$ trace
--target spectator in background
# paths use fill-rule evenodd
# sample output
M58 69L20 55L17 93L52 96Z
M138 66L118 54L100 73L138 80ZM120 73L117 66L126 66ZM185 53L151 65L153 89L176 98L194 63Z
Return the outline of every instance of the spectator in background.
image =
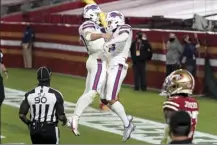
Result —
M34 37L34 33L30 25L31 24L28 24L24 32L22 41L21 45L22 45L23 58L24 62L24 67L27 68L32 68L32 48Z
M184 65L186 70L188 70L195 78L196 72L196 52L197 48L201 47L200 46L200 44L197 38L197 35L195 35L196 41L197 39L197 43L196 45L192 43L192 41L189 35L185 35L187 36L184 36L184 49L182 61L182 65Z
M136 90L140 90L140 89L144 91L147 89L146 78L146 61L151 59L152 55L152 48L147 39L146 35L140 31L136 34L136 38L134 42L132 44L130 49L132 62L133 62L133 66L134 80L134 89Z
M170 144L192 144L191 138L188 137L189 134L191 130L191 118L189 114L187 112L183 111L177 111L171 116L169 124L169 132L172 142L171 140Z
M183 52L183 48L179 41L174 33L170 33L169 37L169 41L167 43L166 61L166 76L170 75L169 74L177 69L179 69L181 63L180 62L181 57Z

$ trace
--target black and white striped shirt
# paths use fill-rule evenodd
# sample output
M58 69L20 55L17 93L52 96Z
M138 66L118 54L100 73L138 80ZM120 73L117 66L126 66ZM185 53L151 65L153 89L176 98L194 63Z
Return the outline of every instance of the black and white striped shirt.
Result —
M39 86L34 89L30 91L25 94L25 98L22 103L28 105L28 107L30 111L30 121L32 122L36 121L41 122L50 122L57 123L58 121L57 114L60 115L64 115L64 108L63 103L64 103L62 94L58 91L50 87L44 86ZM22 113L22 109L21 108L20 113Z

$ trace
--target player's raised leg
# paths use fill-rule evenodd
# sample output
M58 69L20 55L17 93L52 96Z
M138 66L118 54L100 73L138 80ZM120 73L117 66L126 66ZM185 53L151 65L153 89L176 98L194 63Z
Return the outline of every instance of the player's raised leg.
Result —
M80 117L84 111L94 100L96 96L100 94L101 90L102 87L105 82L106 76L106 62L99 59L95 60L88 60L90 64L89 63L90 69L90 74L87 79L88 79L90 84L86 86L90 86L89 90L88 88L89 91L81 96L78 101L75 108L74 113L71 119L71 126L72 130L75 135L80 135L79 131L78 130L78 122ZM95 66L97 67L92 67Z
M68 123L67 125L72 128L73 133L77 136L81 135L80 134L78 130L78 122L80 117L83 112L89 105L90 104L93 102L93 98L89 98L88 95L84 95L87 94L89 91L90 90L91 70L89 69L87 69L88 73L86 79L85 89L83 94L82 95L78 100L76 104L76 107L75 107L73 116L69 119L68 118Z
M108 76L107 80L106 89L107 94L106 95L106 99L110 105L111 110L117 114L119 116L123 123L124 127L123 141L125 142L126 141L129 139L131 134L135 128L135 126L131 123L131 119L129 120L127 115L123 106L119 101L117 97L116 97L119 92L123 81L126 76L127 72L127 65L119 64L120 65L116 65L108 69Z

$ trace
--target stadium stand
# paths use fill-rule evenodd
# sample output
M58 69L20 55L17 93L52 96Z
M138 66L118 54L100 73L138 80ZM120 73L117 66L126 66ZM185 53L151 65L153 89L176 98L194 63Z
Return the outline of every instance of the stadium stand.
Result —
M31 9L47 6L51 6L55 4L66 2L72 2L77 0L2 0L1 3L1 16L2 16L13 13L17 12L26 11L33 10Z

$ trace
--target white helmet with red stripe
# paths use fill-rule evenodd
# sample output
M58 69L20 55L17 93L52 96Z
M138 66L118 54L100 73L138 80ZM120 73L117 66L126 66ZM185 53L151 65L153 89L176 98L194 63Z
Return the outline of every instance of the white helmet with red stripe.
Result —
M94 22L98 24L100 23L99 18L100 18L99 15L101 12L101 10L98 5L94 4L89 4L85 6L83 12L83 18L92 20Z
M108 24L108 31L112 31L118 27L118 26L123 25L125 24L125 20L124 16L121 12L117 11L111 11L113 12L109 12L107 15L106 20Z

